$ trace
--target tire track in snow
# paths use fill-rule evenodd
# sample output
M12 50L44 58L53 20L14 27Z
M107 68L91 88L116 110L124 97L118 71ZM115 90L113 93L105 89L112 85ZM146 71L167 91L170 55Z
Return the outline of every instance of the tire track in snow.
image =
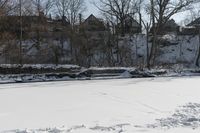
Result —
M163 111L158 109L154 107L143 103L138 101L134 101L134 103L128 102L127 101L129 100L126 100L120 97L114 96L111 95L106 93L100 92L99 92L103 97L113 100L117 102L131 105L135 107L135 104L138 104L146 108L156 112L159 113L163 114L164 113L165 114L170 112L166 111ZM149 111L146 111L140 110L137 108L134 109L140 112L147 113L149 114Z

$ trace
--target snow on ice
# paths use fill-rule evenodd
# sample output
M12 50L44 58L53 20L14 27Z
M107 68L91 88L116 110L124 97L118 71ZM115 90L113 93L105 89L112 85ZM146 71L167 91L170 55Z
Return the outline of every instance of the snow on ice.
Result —
M79 81L52 82L44 83L5 84L0 86L0 132L3 133L83 133L138 133L144 132L151 133L198 133L200 130L200 100L199 96L200 92L198 84L199 84L200 77L186 77L182 78L159 78L137 79L123 79L101 80Z

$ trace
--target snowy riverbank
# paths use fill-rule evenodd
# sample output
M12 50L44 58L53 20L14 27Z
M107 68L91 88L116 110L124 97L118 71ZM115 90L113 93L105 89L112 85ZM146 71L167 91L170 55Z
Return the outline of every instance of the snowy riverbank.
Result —
M172 68L166 69L160 68L154 69L148 70L150 69L137 69L133 67L103 67L99 68L99 67L84 68L74 65L61 65L57 66L53 65L26 65L22 66L16 65L1 65L0 68L0 84L11 83L17 83L38 82L61 81L82 80L92 80L113 79L134 78L141 78L162 77L170 77L191 76L200 76L200 69L198 68L192 68L188 69L184 68Z

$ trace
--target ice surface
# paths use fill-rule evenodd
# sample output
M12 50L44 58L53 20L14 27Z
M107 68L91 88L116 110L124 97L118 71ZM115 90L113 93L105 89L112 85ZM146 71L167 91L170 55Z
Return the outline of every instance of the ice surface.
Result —
M180 133L197 133L200 131L199 126L200 102L199 77L195 77L191 78L160 78L138 79L126 79L79 81L56 82L40 83L18 84L5 84L0 86L0 132L5 133L68 133L66 132L75 133L139 133L143 132L152 133Z

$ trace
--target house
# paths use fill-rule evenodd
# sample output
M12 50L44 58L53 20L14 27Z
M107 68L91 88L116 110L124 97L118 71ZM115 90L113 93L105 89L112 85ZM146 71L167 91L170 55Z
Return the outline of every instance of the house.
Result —
M125 22L125 33L129 34L132 33L132 34L141 33L142 32L142 28L141 24L136 21L132 16L128 15L126 15Z
M155 28L157 29L157 34L162 35L169 33L173 33L177 34L179 30L179 28L180 26L176 23L174 19L172 19L168 20L164 25L163 24L161 28L158 28L158 24L157 23ZM150 33L153 33L153 28L151 28Z
M81 29L88 32L94 32L105 31L106 29L106 27L103 21L103 20L100 19L95 17L92 13L82 24L81 22Z
M141 33L142 31L142 27L140 23L134 19L131 15L127 14L125 17L123 25L124 26L124 30L122 27L121 23L118 23L116 27L116 31L121 34L134 34Z
M191 26L198 27L200 26L200 18L198 18L196 19L187 25L187 26Z
M197 27L191 26L187 26L183 27L179 27L179 31L178 34L181 35L195 35L199 34L199 29Z
M92 14L86 19L84 20L86 21L80 22L79 29L79 33L83 34L83 36L87 37L91 42L95 44L101 40L103 38L105 38L105 36L108 36L108 27L107 29L106 25L103 20L96 17Z
M0 31L3 32L3 31L10 32L16 32L16 33L20 31L21 19L22 21L23 31L33 31L37 29L41 30L45 30L41 26L46 24L47 20L47 18L42 14L38 15L40 16L21 16L23 17L11 15L9 16L1 16L0 19ZM39 24L41 25L38 25Z
M61 18L53 19L49 18L48 20L47 18L47 25L49 29L49 31L54 32L62 32L68 30L71 25L70 26L70 22L67 21L66 18Z
M58 38L55 36L58 36L64 32L68 31L69 27L70 27L70 23L65 20L61 19L56 19L48 18L42 13L41 12L38 16L34 15L35 16L21 16L23 17L11 15L9 16L0 16L0 31L1 33L5 32L9 33L14 34L17 36L21 35L20 34L21 28L21 19L22 21L22 27L23 37L29 37L33 38L37 36L37 35L39 31L40 36L46 38Z
M179 34L184 35L195 35L200 34L200 18L198 18L196 19L184 27L180 27Z

